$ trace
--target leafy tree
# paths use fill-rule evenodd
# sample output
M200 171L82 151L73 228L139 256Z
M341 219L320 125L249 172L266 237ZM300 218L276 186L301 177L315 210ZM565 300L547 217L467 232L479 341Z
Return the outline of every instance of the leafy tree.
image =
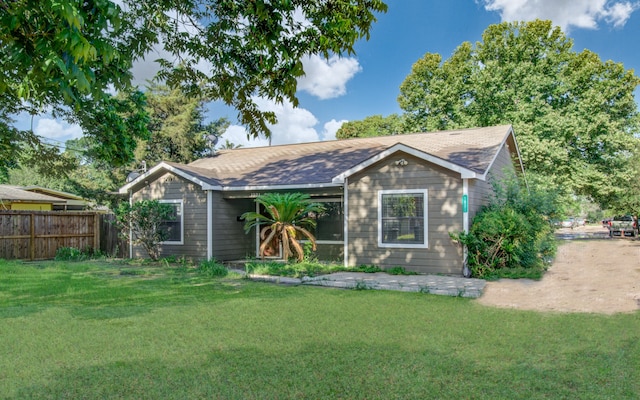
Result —
M161 60L162 71L159 76L173 87L181 87L186 94L210 100L220 100L238 110L240 120L252 135L269 134L267 123L275 123L275 113L260 111L255 101L256 95L280 102L287 100L297 105L296 80L304 74L302 58L311 54L320 54L327 58L332 54L352 53L356 41L369 35L369 30L377 12L385 12L388 7L380 0L235 0L225 1L213 0L193 1L161 0L152 2L125 0L120 5L110 0L79 1L75 0L26 0L0 3L0 88L0 118L22 111L34 114L47 110L79 121L86 132L93 132L101 149L94 150L105 159L125 163L131 161L136 138L145 136L144 124L133 123L138 130L120 129L127 125L120 116L118 103L109 96L111 88L127 94L136 108L134 114L141 110L140 96L131 88L131 65L155 47L164 49L170 60ZM25 140L14 135L0 149L0 159L7 160L5 167L15 162L15 140ZM12 122L4 117L1 130L6 133ZM97 119L92 119L93 110L99 110ZM26 132L32 142L39 139Z
M167 231L162 228L162 222L167 220L172 216L173 210L170 204L161 203L157 200L144 200L135 202L131 205L126 202L122 202L115 211L116 217L116 224L120 230L122 237L144 248L152 260L158 260L160 253L160 243L167 238Z
M304 227L316 227L316 221L309 217L309 213L318 213L323 211L323 206L318 203L312 202L309 195L300 193L266 193L256 198L256 202L265 208L265 213L247 212L241 216L245 221L244 229L247 234L254 227L258 228L264 225L260 231L260 238L262 242L259 248L260 256L264 257L266 249L272 245L283 245L283 258L287 260L295 255L300 262L304 259L304 250L300 244L299 239L306 238L311 242L314 252L316 248L315 236Z
M462 43L448 59L443 61L441 55L428 53L414 64L411 72L401 85L398 100L405 122L404 132L428 131L508 124L512 124L518 137L519 147L529 179L542 182L554 191L560 189L568 195L586 195L604 207L620 199L619 188L628 187L630 161L637 148L638 114L634 91L640 81L631 70L625 70L622 64L609 61L604 62L594 53L588 50L577 53L572 50L572 41L548 21L505 23L488 26L479 43ZM368 135L372 132L363 121L358 132L349 132L349 137ZM355 120L351 127L358 126Z
M400 105L408 114L409 128L438 128L484 126L512 123L518 136L522 158L529 174L544 177L550 185L567 187L571 193L590 196L604 206L613 200L615 189L625 183L625 167L637 140L633 135L638 129L638 112L633 93L640 81L633 72L612 61L602 62L597 55L587 50L577 53L572 50L572 41L548 21L535 21L526 23L504 23L490 26L483 34L483 41L473 46L467 43L460 46L449 60L439 65L435 56L428 53L401 85Z
M336 137L339 139L345 139L355 137L369 137L391 135L404 132L403 119L396 114L392 114L386 117L379 115L370 116L361 121L350 121L343 124L336 133Z
M189 98L184 96L179 89L171 89L166 86L151 83L146 93L147 99L146 109L149 116L148 129L150 133L148 140L143 139L139 140L135 159L139 161L144 160L151 165L164 160L183 163L188 163L202 156L207 148L207 143L204 138L205 130L203 126L204 114L204 102L196 98Z

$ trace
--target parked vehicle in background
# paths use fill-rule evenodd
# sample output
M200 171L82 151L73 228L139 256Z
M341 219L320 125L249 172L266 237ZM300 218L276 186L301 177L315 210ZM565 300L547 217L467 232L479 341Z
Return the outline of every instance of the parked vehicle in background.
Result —
M618 236L621 237L629 236L630 237L634 237L637 235L638 231L637 219L633 216L629 215L623 215L621 216L616 216L609 221L609 235L612 237Z
M577 226L577 223L575 218L571 217L572 218L568 218L562 221L560 226L563 228L572 228L572 229Z

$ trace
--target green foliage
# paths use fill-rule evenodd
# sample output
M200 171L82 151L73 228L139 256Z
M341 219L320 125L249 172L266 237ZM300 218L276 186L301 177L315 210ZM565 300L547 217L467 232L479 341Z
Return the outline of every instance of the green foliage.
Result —
M282 244L283 252L283 258L287 260L295 255L298 261L303 261L305 252L298 240L305 239L309 240L312 246L312 250L316 251L315 237L307 228L316 226L316 221L308 214L321 212L325 209L321 204L312 202L308 194L298 193L266 193L257 197L255 201L264 209L264 213L250 212L244 213L241 218L245 220L244 230L248 234L253 227L258 228L263 225L260 231L260 238L262 242L259 249L259 255L263 258L269 247L277 248Z
M203 274L208 276L215 277L223 277L227 276L229 271L227 267L223 264L214 259L207 260L201 261L198 267L198 271Z
M77 248L71 247L61 247L56 250L55 259L57 261L81 261L103 257L104 255L98 250L88 247L82 250Z
M341 139L345 139L359 137L370 137L392 135L404 132L404 123L403 118L394 113L386 117L379 115L370 116L361 121L349 121L343 124L336 133L336 138Z
M524 276L532 274L536 276L546 269L548 262L555 256L556 244L549 218L555 215L557 207L553 193L535 188L523 188L515 178L507 178L501 182L493 182L496 195L487 206L483 207L473 219L470 231L467 233L461 232L450 236L467 247L468 253L467 263L474 277L483 278L495 276L505 273L513 276L515 271L522 269L529 272Z
M150 83L146 93L147 97L147 103L146 110L149 115L148 129L150 133L148 140L140 140L136 153L136 161L144 160L150 165L163 161L169 161L183 163L188 163L205 155L209 146L203 136L213 129L219 135L230 124L225 118L211 122L208 126L204 126L204 99L185 97L179 89L171 89L166 86Z
M626 70L622 64L599 59L598 55L588 50L574 52L572 41L549 21L503 23L488 26L478 44L462 43L449 58L443 61L441 55L428 53L414 64L411 72L400 86L399 105L405 112L401 117L406 122L402 132L428 131L510 124L514 126L521 154L529 179L543 181L551 188L563 188L567 196L578 195L588 196L604 209L622 200L636 197L628 185L638 167L633 162L640 139L633 135L638 132L638 110L633 93L640 82L633 70ZM352 122L349 128L358 126L359 132L349 132L349 137L370 135L366 120Z
M364 264L352 268L349 270L355 272L372 273L383 272L383 271L380 267L373 265L366 265Z
M344 270L344 267L334 264L326 264L315 261L304 261L293 263L287 263L280 261L252 261L245 264L245 271L249 274L276 276L291 277L299 278L304 277L310 277L332 273Z
M137 140L147 136L140 94L131 85L133 62L146 56L155 47L163 49L168 59L159 60L161 68L159 79L174 88L180 88L185 96L198 99L219 100L238 110L240 123L246 125L251 135L269 134L268 124L276 123L275 113L260 111L255 99L259 97L297 105L297 79L304 75L302 58L316 53L327 58L334 54L353 53L356 40L368 37L377 12L386 12L387 6L380 0L344 0L230 1L206 0L202 2L163 0L151 2L128 0L118 3L108 0L81 2L74 0L27 0L3 2L0 17L0 58L2 65L0 76L0 117L25 112L34 115L48 109L56 116L80 123L85 133L95 139L95 155L115 165L123 165L131 161ZM0 118L0 179L6 179L6 171L21 160L15 151L20 141L40 142L33 134L21 133L11 129L11 120ZM114 89L128 100L114 99L110 94Z
M418 273L414 271L407 271L404 267L400 266L395 266L397 267L393 267L385 269L384 272L391 275L418 275Z
M158 200L143 200L135 202L131 205L125 202L120 203L118 207L115 211L116 217L116 224L120 230L121 236L137 245L142 246L153 261L158 260L160 251L160 243L166 239L167 233L162 227L162 222L167 220L172 216L173 208L168 204L159 202Z

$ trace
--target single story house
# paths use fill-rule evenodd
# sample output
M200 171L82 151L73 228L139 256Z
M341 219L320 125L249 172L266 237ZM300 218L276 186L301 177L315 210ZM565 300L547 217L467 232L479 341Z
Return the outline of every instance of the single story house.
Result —
M343 262L347 267L365 264L383 267L403 266L407 269L423 273L461 274L464 261L464 249L450 238L449 233L468 230L470 221L492 192L489 176L499 179L508 170L522 175L524 171L512 126L508 125L479 128L251 148L220 150L214 155L188 164L162 162L120 189L133 202L144 199L157 199L175 206L175 218L166 222L171 237L162 245L162 255L178 255L196 259L215 259L225 261L257 257L259 243L258 232L244 233L241 214L256 209L255 197L265 192L292 191L308 193L314 200L325 205L327 211L316 216L317 224L318 257L322 260ZM146 256L141 249L131 246L131 257Z
M89 208L89 203L81 197L73 194L52 189L36 186L30 186L0 185L0 210L19 210L42 211L81 211Z

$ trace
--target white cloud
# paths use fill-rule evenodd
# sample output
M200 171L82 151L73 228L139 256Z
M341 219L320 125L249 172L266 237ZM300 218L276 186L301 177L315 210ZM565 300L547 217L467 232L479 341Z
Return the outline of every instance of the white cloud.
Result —
M248 139L246 130L243 126L235 125L230 125L227 129L222 136L220 141L217 147L218 148L222 145L224 145L226 140L235 145L240 145L243 147L255 147L268 146L269 142L268 139L263 138L253 139Z
M77 125L67 124L67 123L50 118L39 118L34 128L34 133L39 136L50 139L63 142L67 140L80 138L83 133L81 127Z
M357 73L362 70L356 58L344 58L333 56L326 60L316 55L312 55L303 59L303 64L306 75L298 79L298 89L305 91L323 100L338 97L346 94L346 83Z
M336 134L337 130L339 130L343 124L343 123L348 122L347 120L335 121L337 120L333 119L332 120L324 124L324 129L322 137L322 140L335 140L336 138Z
M552 20L554 24L560 26L565 32L572 28L596 29L601 21L616 27L622 27L639 5L628 1L592 0L479 0L486 10L499 12L503 21L528 21L536 19Z
M274 111L279 123L269 126L271 130L271 145L314 142L315 141L335 139L335 134L344 121L340 121L332 120L324 124L321 136L314 127L319 123L314 115L309 111L303 108L294 108L291 103L277 104L271 100L259 98L256 101L262 111ZM249 140L246 136L246 131L244 127L236 125L231 125L222 136L221 145L227 140L237 145L240 144L244 147L268 146L269 140L265 138L253 139Z

